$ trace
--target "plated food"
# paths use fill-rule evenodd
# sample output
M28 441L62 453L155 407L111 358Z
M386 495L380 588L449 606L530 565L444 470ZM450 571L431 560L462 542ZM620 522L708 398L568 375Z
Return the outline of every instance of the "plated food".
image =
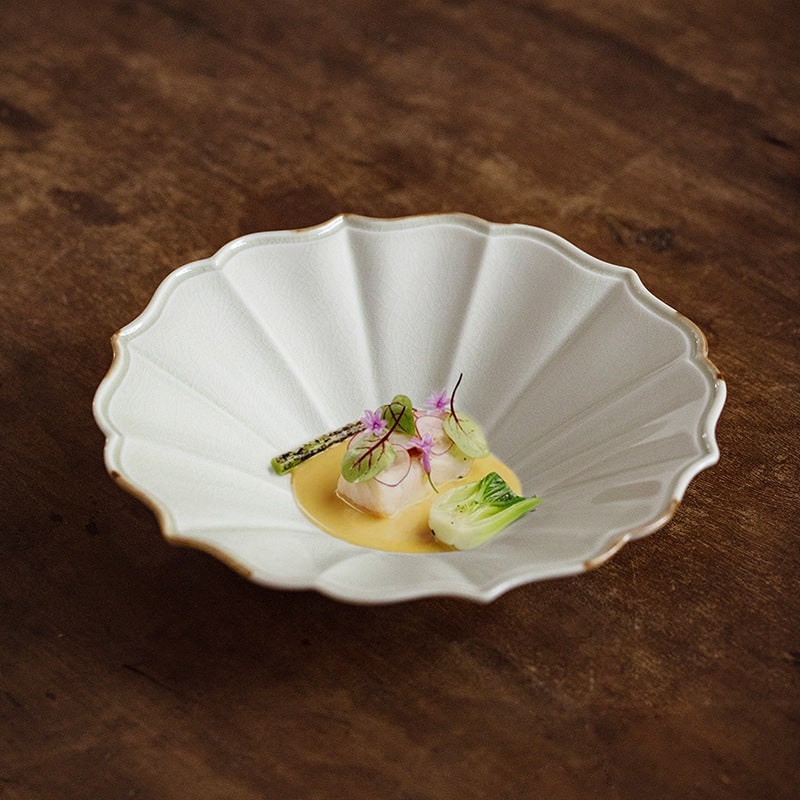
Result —
M319 437L301 447L272 458L272 467L278 475L294 470L293 488L301 511L324 531L349 541L367 546L410 552L428 552L449 547L464 550L481 546L540 503L539 497L520 497L509 484L519 487L519 480L508 467L492 456L481 428L467 415L455 409L455 395L463 375L459 378L452 393L435 392L421 408L415 408L407 395L399 394L376 410L366 410L359 421ZM345 446L336 450L337 456L319 460L320 454L347 438Z
M526 225L492 224L467 215L450 214L387 220L344 215L311 229L252 234L232 241L211 257L185 266L168 275L142 313L112 337L114 359L95 396L93 413L106 438L105 463L114 480L152 507L166 541L207 551L258 584L283 589L313 589L348 602L381 603L445 594L486 602L525 582L580 573L600 565L626 543L654 532L671 520L691 479L719 458L714 429L724 403L725 383L708 358L705 339L694 324L646 290L636 272L595 259L552 233ZM330 535L298 508L295 481L270 469L270 459L317 435L355 423L365 405L385 403L402 391L419 403L438 387L453 386L461 370L466 374L457 401L480 426L495 458L512 473L495 470L519 495L537 494L545 500L484 546L459 551L434 539L421 556L388 537L383 548ZM307 462L335 459L334 475L341 467L345 442Z

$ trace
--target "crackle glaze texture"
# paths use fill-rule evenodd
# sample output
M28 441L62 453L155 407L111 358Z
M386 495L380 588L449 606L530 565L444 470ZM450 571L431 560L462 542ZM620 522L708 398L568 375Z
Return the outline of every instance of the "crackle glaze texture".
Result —
M256 582L279 587L310 588L353 602L387 602L442 593L486 602L520 583L579 572L601 563L628 540L653 532L671 518L691 478L719 458L713 431L725 398L725 385L707 358L704 337L690 322L649 293L632 270L603 263L544 230L522 225L495 225L462 214L384 220L342 215L311 229L247 235L228 244L212 258L181 267L164 281L143 313L114 336L115 359L95 398L95 417L107 436L106 463L111 474L154 509L167 539L210 551ZM519 475L525 492L543 497L541 506L487 546L471 552L419 556L362 549L321 533L297 510L288 480L269 471L270 457L354 419L400 391L419 401L452 384L463 373L458 404L482 423L493 451Z

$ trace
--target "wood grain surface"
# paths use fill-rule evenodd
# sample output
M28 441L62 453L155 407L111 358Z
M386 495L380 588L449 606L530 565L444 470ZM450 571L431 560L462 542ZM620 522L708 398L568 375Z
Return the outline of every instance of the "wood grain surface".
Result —
M798 261L800 257L800 9L796 2L609 0L453 0L446 2L131 0L75 3L29 0L0 6L0 758L0 797L22 798L323 798L425 800L504 798L795 798L800 784L800 606L798 587ZM258 588L206 554L167 546L150 511L109 480L90 403L111 361L110 335L138 314L167 273L244 233L317 224L342 211L382 217L461 210L498 222L524 222L551 229L598 257L635 268L649 289L701 326L730 393L718 428L721 462L695 478L671 523L585 576L524 586L485 606L444 598L372 608L341 604L316 594Z

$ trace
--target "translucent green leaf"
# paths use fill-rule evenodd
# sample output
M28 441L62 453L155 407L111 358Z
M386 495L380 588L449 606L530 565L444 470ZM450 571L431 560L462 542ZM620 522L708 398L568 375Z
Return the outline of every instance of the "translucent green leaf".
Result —
M473 458L486 457L490 453L487 441L480 427L471 419L460 414L456 416L450 412L445 418L443 424L443 430L453 441L458 448L467 456Z
M341 473L345 480L355 483L366 481L374 477L393 463L397 453L394 448L388 441L386 437L369 435L356 440L347 450L342 461Z
M386 422L388 427L411 436L415 435L415 422L412 403L408 396L397 394L390 403L381 407L382 411L382 417Z

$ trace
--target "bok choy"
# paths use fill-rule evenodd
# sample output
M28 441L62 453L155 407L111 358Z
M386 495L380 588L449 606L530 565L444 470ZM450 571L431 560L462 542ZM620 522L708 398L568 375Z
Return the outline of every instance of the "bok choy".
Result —
M491 472L478 481L458 486L443 493L432 504L429 515L429 525L434 536L440 541L461 550L471 549L482 545L501 531L536 507L542 501L537 496L525 497L517 495L497 472Z

